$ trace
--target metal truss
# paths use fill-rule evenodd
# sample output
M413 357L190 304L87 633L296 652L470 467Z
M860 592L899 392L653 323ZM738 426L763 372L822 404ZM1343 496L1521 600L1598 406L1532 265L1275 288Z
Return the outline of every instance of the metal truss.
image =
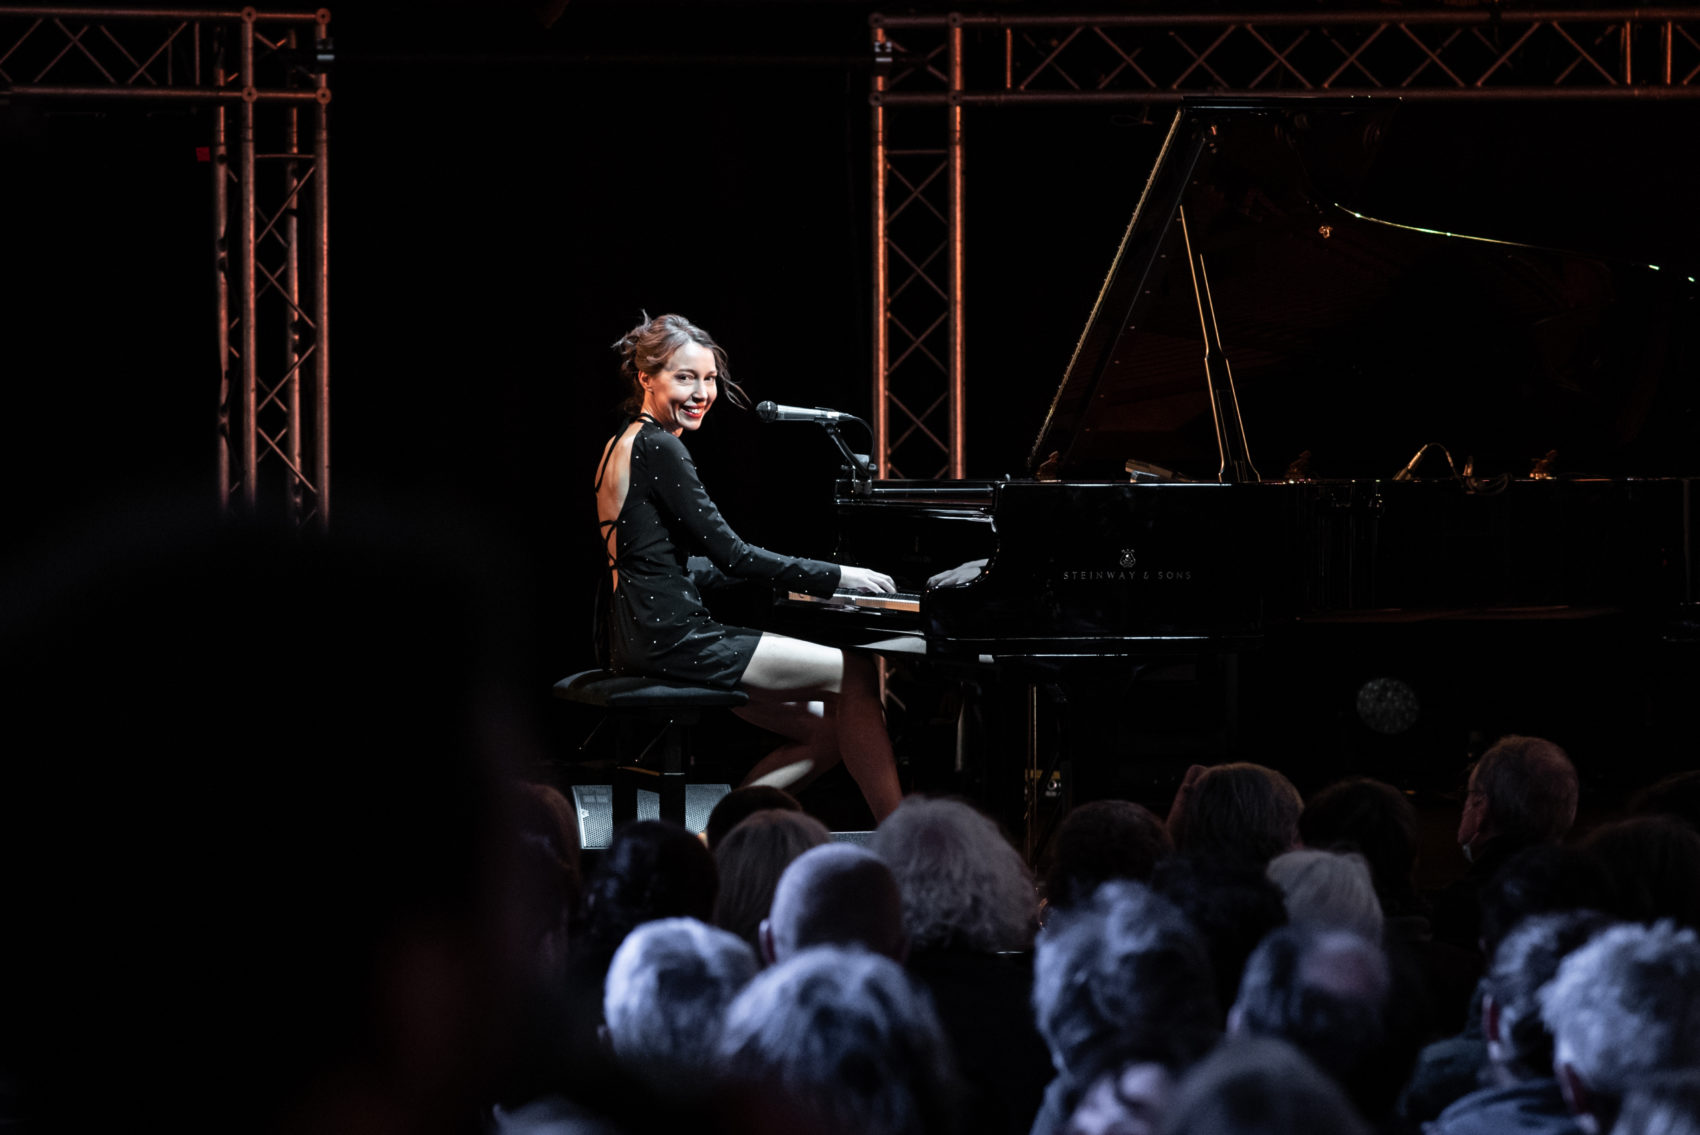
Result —
M874 178L876 391L874 401L874 449L880 477L963 477L961 286L961 106L943 110L944 137L937 137L938 122L912 115L888 115L880 100L890 81L907 79L907 73L891 74L891 46L876 25L875 103L873 113ZM961 63L961 27L951 28L947 48L935 48L923 59L906 61L912 67L935 69Z
M967 107L1099 104L1175 104L1194 96L1394 96L1415 101L1683 99L1700 97L1700 7L1518 12L1494 6L1475 9L1263 12L1238 14L962 15L872 16L874 75L872 83L875 266L875 448L884 477L964 475L963 114Z
M208 157L217 291L217 488L220 507L281 513L299 525L323 528L329 524L328 85L323 69L329 57L329 11L294 12L17 5L0 7L0 97L49 103L198 102L212 107Z

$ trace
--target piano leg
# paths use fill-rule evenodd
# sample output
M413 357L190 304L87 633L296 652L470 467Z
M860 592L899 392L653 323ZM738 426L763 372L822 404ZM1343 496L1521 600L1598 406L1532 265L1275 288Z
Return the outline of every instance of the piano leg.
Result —
M1030 682L1026 684L1024 700L1026 721L1024 730L1025 752L1023 815L1021 830L1021 849L1027 861L1037 867L1037 859L1070 806L1070 779L1060 747L1053 743L1047 753L1041 739L1041 685Z
M1121 798L1140 802L1160 815L1187 765L1238 759L1238 657L1230 653L1142 662L1131 659L1092 660L984 674L970 684L976 695L964 711L976 714L975 731L965 748L977 797L998 818L1031 864L1040 866L1060 825L1077 799Z
M974 799L1001 824L1007 835L1028 861L1035 864L1071 803L1072 760L1061 740L1067 700L1061 687L1026 676L984 671L962 679L956 719L953 790Z

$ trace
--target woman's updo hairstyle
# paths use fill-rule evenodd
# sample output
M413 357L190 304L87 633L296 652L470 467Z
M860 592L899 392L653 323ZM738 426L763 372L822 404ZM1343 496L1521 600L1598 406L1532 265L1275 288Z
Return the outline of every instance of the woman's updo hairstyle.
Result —
M650 319L645 312L644 320L612 345L620 357L620 371L628 385L628 395L621 407L628 413L636 414L642 406L644 391L639 381L640 373L654 374L662 368L679 349L692 342L709 350L715 359L719 386L734 406L747 409L751 403L741 387L730 378L727 353L703 330L682 316L670 313Z

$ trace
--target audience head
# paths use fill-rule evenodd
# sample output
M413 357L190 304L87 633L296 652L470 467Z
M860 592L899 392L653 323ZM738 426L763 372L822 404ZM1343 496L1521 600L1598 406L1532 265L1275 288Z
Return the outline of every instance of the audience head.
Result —
M1032 876L1024 861L989 818L963 801L911 795L879 825L870 847L890 868L902 894L905 924L912 950L955 949L989 952L1024 949L1031 945L1038 916Z
M1553 742L1538 738L1513 735L1504 737L1488 749L1472 768L1457 842L1470 854L1484 841L1501 837L1516 844L1557 843L1568 832L1577 814L1578 782L1576 771L1565 751Z
M545 850L569 866L576 880L580 872L582 850L580 845L577 807L557 789L544 783L516 782L516 821L523 841L542 843Z
M758 811L774 810L803 812L802 806L792 795L779 788L765 785L752 785L733 790L719 800L711 811L705 827L704 837L710 850L715 851L727 834L747 817Z
M1636 793L1631 799L1628 806L1629 813L1638 816L1655 815L1669 816L1680 820L1700 831L1700 769L1675 773Z
M1581 846L1598 859L1610 881L1614 900L1607 909L1629 921L1651 922L1667 917L1689 927L1700 927L1700 834L1678 819L1665 816L1644 816L1621 821L1592 831Z
M1490 1063L1501 1082L1551 1078L1553 1071L1553 1040L1541 1017L1539 990L1555 976L1564 958L1613 923L1607 916L1590 910L1536 915L1522 921L1503 938L1484 981L1483 1023Z
M1043 890L1050 909L1062 909L1088 900L1100 884L1116 878L1147 882L1156 864L1173 852L1173 843L1163 822L1142 805L1126 801L1106 800L1084 804L1070 811L1058 830L1053 845L1051 865L1045 876Z
M1363 1122L1342 1090L1293 1047L1276 1039L1247 1037L1227 1042L1194 1068L1180 1084L1158 1129L1159 1135L1293 1135L1370 1135L1370 1128Z
M1590 1118L1598 1131L1608 1131L1625 1092L1637 1077L1700 1067L1700 941L1693 930L1662 922L1655 925L1622 924L1606 929L1564 959L1555 978L1540 992L1542 1018L1554 1039L1554 1069L1574 1112Z
M1103 1074L1135 1061L1157 1063L1178 1072L1202 1056L1219 1035L1213 978L1204 944L1179 910L1141 883L1115 881L1103 885L1087 903L1056 913L1037 942L1032 995L1037 1029L1049 1048L1056 1071L1078 1091Z
M1379 946L1349 931L1307 926L1287 926L1266 937L1248 961L1238 997L1229 1015L1230 1029L1235 1035L1274 1037L1291 1043L1342 1086L1364 1116L1376 1122L1389 1115L1410 1071L1421 1043L1420 1031L1401 1016L1417 992L1396 987L1396 972Z
M1700 1135L1700 1070L1691 1069L1683 1072L1656 1075L1637 1080L1625 1095L1622 1109L1611 1135Z
M1159 864L1151 879L1152 889L1179 907L1206 942L1214 976L1218 1005L1225 1011L1235 998L1247 958L1268 933L1288 922L1282 893L1260 866L1176 856Z
M615 953L607 975L603 1005L607 1042L615 1055L631 1074L662 1087L690 1081L713 1071L713 1047L730 1003L759 970L758 960L749 946L733 935L690 918L669 918L647 922L633 929Z
M1532 915L1583 910L1611 910L1615 897L1612 881L1598 858L1585 850L1559 845L1538 845L1522 849L1511 857L1484 883L1479 894L1481 944L1484 955L1491 960L1496 954L1501 939L1515 926Z
M1302 798L1290 781L1278 771L1250 763L1232 763L1204 769L1183 792L1169 823L1176 851L1190 856L1223 858L1264 867L1272 857L1298 846Z
M627 934L638 925L658 918L687 917L707 922L711 919L719 884L713 856L698 838L676 824L662 821L633 821L618 828L587 886L582 940L573 944L576 953L604 967Z
M1267 870L1268 876L1282 891L1289 922L1345 929L1373 942L1381 942L1383 916L1366 861L1355 852L1339 852L1299 849L1273 858Z
M913 986L897 962L865 951L816 946L766 970L752 981L732 1004L718 1042L719 1065L729 1081L772 1094L775 1111L790 1111L794 1126L825 1135L933 1135L950 1132L955 1102L955 1081L949 1045L925 993Z
M819 945L858 946L902 963L908 954L908 940L904 928L902 899L895 879L886 864L867 849L849 844L831 843L805 851L785 869L774 895L770 915L761 928L762 955L769 963L787 960L803 949Z
M763 810L750 814L727 834L714 854L720 886L714 909L714 923L759 949L759 927L768 914L779 878L791 862L807 850L831 842L831 833L816 819L798 811Z
M1418 850L1418 818L1414 807L1404 793L1392 785L1363 776L1336 782L1308 798L1300 818L1300 834L1305 846L1318 849L1359 852L1366 860L1378 898L1386 916L1417 912L1422 908L1413 882Z
M536 979L548 986L564 977L570 924L581 894L576 826L568 827L571 806L553 787L519 782L509 794L519 841L517 859L507 885L514 891L522 942L533 954ZM569 815L561 814L564 803Z

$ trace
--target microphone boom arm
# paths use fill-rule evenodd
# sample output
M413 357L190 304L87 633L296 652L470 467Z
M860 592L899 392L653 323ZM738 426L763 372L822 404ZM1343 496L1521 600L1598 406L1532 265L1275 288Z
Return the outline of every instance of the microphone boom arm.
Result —
M872 437L872 429L865 421L852 415L822 407L811 409L778 405L770 401L763 401L755 406L756 415L765 423L785 421L800 421L813 422L821 426L848 463L853 481L853 494L859 496L871 496L873 475L870 460L867 456L856 453L842 435L841 424L847 421L857 422Z

